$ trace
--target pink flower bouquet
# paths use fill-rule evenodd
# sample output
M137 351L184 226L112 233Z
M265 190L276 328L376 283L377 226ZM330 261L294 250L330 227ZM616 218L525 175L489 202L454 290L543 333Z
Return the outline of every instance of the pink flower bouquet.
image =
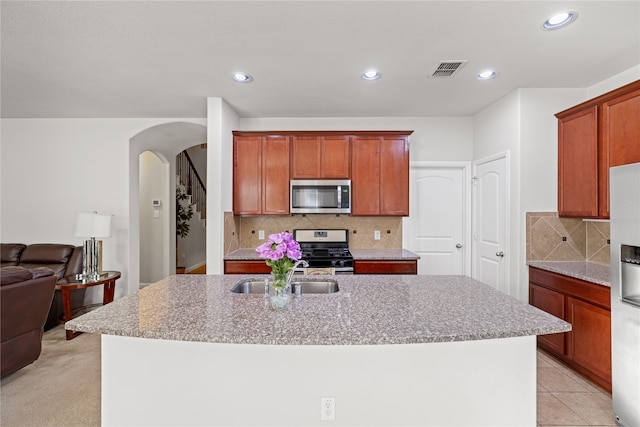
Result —
M284 274L288 273L302 256L299 243L293 239L293 236L287 232L273 234L268 236L268 240L256 248L256 251L260 257L266 260L266 264L271 267L273 274Z

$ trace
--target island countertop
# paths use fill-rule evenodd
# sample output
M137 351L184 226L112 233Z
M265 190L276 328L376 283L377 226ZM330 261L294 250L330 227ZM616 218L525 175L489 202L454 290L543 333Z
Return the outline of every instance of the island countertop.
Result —
M234 294L230 289L243 277L236 275L177 275L171 276L128 296L67 322L65 328L77 331L123 336L185 341L246 344L295 345L376 345L478 340L545 334L570 331L570 324L466 276L414 276L354 275L324 276L338 281L339 291L332 294L306 294L292 298L290 306L283 312L273 311L263 294Z

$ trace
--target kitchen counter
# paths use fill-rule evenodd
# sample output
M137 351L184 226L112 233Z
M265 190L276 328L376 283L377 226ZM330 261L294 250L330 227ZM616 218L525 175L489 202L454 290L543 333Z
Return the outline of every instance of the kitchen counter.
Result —
M405 249L349 249L355 261L356 260L416 260L420 258L418 255ZM256 252L255 249L239 249L224 256L223 260L236 261L257 260L261 260L261 259Z
M321 426L321 397L334 397L336 411L332 426L490 425L495 426L536 425L536 334L570 331L569 324L477 281L463 276L362 275L333 276L341 288L336 294L307 294L293 298L287 311L273 312L262 294L235 294L229 291L242 276L176 275L162 280L128 296L69 321L67 329L101 334L101 425Z
M583 262L539 261L528 261L527 265L544 270L553 272L598 284L605 286L610 287L610 266L587 262Z
M355 261L356 260L416 260L420 259L420 256L412 252L405 249L349 249Z
M77 331L135 337L188 341L246 344L308 345L365 345L423 343L488 339L545 334L568 331L568 324L533 307L497 291L486 285L465 276L326 276L338 280L340 291L333 294L308 294L293 299L290 308L282 313L273 312L260 294L235 294L229 291L242 276L175 275L144 288L137 294L131 295L67 322L66 328Z

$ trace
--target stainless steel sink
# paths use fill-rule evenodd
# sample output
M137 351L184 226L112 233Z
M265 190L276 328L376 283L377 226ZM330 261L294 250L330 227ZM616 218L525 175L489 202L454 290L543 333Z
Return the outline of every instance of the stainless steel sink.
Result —
M330 279L297 279L292 282L292 294L296 288L296 285L300 285L302 294L328 294L338 292L339 289L337 281ZM264 279L251 279L249 280L243 280L235 284L231 291L234 293L240 293L244 294L253 293L265 293L265 283Z

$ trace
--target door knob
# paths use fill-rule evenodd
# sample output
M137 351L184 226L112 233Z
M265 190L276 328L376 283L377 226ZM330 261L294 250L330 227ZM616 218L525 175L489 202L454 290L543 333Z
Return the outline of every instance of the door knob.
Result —
M454 246L459 249L462 248L462 244L458 243Z
M505 256L504 255L503 251L498 251L500 252L496 252L496 256L501 257L501 258Z

